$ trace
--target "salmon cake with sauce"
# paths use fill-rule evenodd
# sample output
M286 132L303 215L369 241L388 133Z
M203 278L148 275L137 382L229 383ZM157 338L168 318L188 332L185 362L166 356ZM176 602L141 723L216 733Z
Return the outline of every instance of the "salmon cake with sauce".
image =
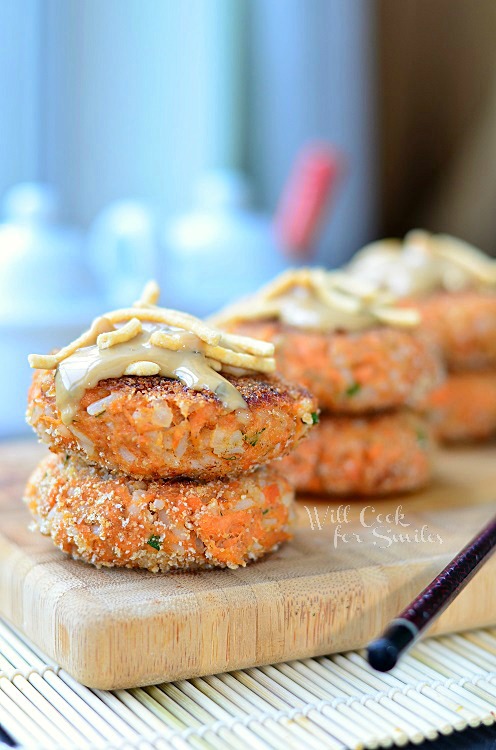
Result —
M293 515L293 490L288 481L271 468L263 468L244 476L207 482L188 480L177 481L135 480L128 476L113 473L104 468L90 465L75 457L52 454L46 457L35 470L27 485L24 498L32 515L34 528L49 536L62 551L74 558L99 566L114 566L145 569L155 572L177 569L222 567L237 568L262 557L290 538Z
M273 374L275 367L272 344L219 331L186 314L164 309L148 302L133 308L115 311L99 318L81 338L53 355L32 355L30 361L37 370L29 393L27 420L52 451L81 455L85 460L142 479L199 478L205 480L237 475L252 470L290 451L307 432L317 411L317 403L304 388L287 384Z
M279 470L293 483L299 492L345 496L371 496L408 492L424 487L431 478L434 445L430 427L426 419L408 410L399 410L363 417L338 417L334 415L321 416L319 425L295 451L278 463Z
M449 370L456 371L484 369L496 367L496 261L467 243L446 235L434 235L416 229L409 233L404 240L382 240L365 247L351 261L348 270L356 277L374 282L403 299L405 305L412 306L421 314L421 333L438 346Z
M420 320L418 311L402 308L390 295L379 292L376 286L341 272L327 272L321 269L303 269L285 273L249 300L232 306L212 317L212 322L229 330L274 343L278 371L289 380L302 384L316 396L321 408L335 414L364 414L369 412L416 405L422 402L428 393L441 382L443 373L438 354L430 344L414 334Z

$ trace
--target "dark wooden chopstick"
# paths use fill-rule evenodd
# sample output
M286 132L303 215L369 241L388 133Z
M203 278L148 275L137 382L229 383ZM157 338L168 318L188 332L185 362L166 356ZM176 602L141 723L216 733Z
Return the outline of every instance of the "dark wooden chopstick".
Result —
M0 724L0 747L15 747L18 745L15 741Z
M449 605L463 589L495 549L496 545L496 516L456 555L456 556L432 582L423 590L409 606L388 625L382 636L370 643L367 649L368 662L375 669L382 672L390 671L396 664L401 655L419 636Z

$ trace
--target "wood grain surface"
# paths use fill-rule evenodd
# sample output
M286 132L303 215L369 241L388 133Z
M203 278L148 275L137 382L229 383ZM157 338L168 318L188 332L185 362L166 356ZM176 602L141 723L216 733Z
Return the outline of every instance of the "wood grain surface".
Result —
M440 453L435 483L425 492L384 500L332 501L305 497L298 502L298 525L294 540L266 559L243 569L159 574L123 569L98 569L70 559L54 548L50 540L28 530L29 518L21 499L27 475L47 449L32 443L0 444L0 613L21 630L52 659L85 685L106 689L135 686L358 648L376 635L389 619L398 613L496 511L496 448L461 449ZM496 599L494 592L496 557L489 561L434 627L437 633L496 624Z

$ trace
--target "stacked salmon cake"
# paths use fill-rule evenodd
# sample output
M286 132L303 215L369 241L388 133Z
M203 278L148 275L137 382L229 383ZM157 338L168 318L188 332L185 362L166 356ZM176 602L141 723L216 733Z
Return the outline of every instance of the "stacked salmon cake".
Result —
M146 568L154 572L177 568L236 567L263 556L291 536L293 487L268 463L292 450L310 428L317 404L304 388L293 386L274 376L273 347L265 342L224 333L187 314L159 307L157 286L150 284L134 307L104 314L78 339L56 353L29 357L35 372L29 394L27 420L52 453L39 464L28 483L25 495L35 526L66 553L96 565Z
M417 337L415 331L420 319L419 312L398 306L390 294L380 292L376 285L354 278L343 272L327 272L321 269L301 269L287 272L253 297L229 308L213 317L215 323L231 331L272 342L275 346L277 367L283 376L302 384L316 396L322 411L318 428L289 456L281 461L284 473L300 491L344 495L372 495L412 490L427 484L431 475L432 438L428 423L418 412L418 406L441 380L441 369L438 357L430 345Z
M447 442L488 439L496 434L496 262L482 252L462 241L446 235L434 235L417 230L409 233L404 240L383 240L363 248L355 257L349 267L350 272L360 278L373 279L384 288L402 297L408 306L413 306L421 313L421 333L439 348L448 372L447 380L427 398L424 407L429 414L437 436Z

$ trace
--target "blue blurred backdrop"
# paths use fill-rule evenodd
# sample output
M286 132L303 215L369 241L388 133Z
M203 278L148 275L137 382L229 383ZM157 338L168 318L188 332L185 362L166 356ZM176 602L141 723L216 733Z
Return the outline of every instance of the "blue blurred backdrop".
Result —
M272 212L298 149L308 140L323 139L339 146L352 164L322 243L328 262L340 261L370 236L374 218L374 175L373 46L372 2L365 0L63 0L2 0L0 7L0 90L4 92L0 115L0 194L15 182L37 179L54 184L62 194L63 218L86 227L109 201L130 197L149 201L164 217L189 208L194 181L206 168L232 166L243 169L252 181L257 205Z

